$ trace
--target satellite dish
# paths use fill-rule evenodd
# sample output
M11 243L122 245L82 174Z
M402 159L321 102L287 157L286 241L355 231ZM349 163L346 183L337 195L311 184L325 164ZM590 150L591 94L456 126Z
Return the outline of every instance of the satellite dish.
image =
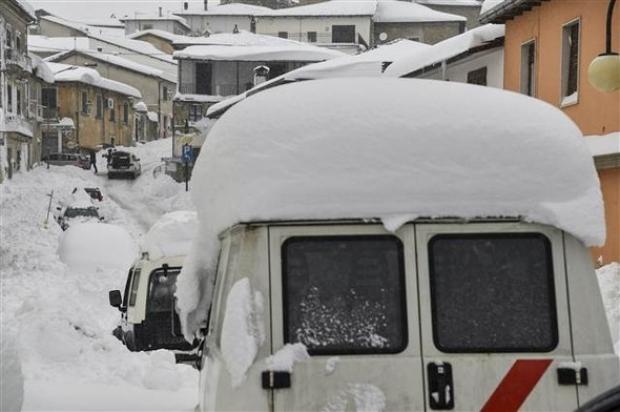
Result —
M385 41L389 38L388 37L387 33L383 32L379 34L379 38L381 41Z

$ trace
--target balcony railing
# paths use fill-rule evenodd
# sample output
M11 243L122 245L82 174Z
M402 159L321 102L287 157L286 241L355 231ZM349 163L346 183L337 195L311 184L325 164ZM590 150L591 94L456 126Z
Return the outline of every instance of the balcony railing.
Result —
M17 66L24 70L28 71L32 71L32 63L31 58L27 55L23 53L19 53L14 50L10 49L5 49L5 66L7 69L13 66Z
M22 116L12 113L8 113L5 117L1 123L0 121L0 130L4 132L12 132L16 133L32 138L33 134L33 127L32 123Z

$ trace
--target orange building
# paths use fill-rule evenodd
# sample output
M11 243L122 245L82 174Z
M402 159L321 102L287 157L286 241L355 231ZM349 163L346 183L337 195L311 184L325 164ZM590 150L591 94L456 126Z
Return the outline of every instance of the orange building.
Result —
M609 0L506 0L485 11L480 17L481 23L502 23L506 24L504 60L504 88L534 96L558 107L574 120L590 143L600 147L601 138L609 146L615 149L597 153L595 160L601 183L606 212L607 230L607 241L604 247L593 249L593 256L600 265L620 260L620 90L608 93L598 91L588 83L588 67L594 58L605 51L606 20ZM620 51L620 7L616 7L612 22L612 44L614 52Z

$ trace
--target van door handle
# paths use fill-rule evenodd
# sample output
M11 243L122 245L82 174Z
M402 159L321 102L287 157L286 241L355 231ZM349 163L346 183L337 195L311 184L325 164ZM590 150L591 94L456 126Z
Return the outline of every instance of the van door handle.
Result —
M291 373L284 371L270 371L263 371L261 376L262 386L263 389L274 389L291 388Z
M454 394L451 364L444 362L432 362L427 365L429 398L429 405L432 410L450 410L454 409Z

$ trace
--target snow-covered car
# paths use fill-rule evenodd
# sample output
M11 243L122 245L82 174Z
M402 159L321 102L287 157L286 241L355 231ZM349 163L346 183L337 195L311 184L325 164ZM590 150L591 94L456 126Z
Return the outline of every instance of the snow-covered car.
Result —
M89 201L77 201L60 208L60 212L57 218L58 223L64 232L72 224L77 222L81 223L90 222L98 222L104 220L104 217L99 215L99 209Z
M310 81L275 87L243 100L217 120L197 161L192 194L201 225L177 281L176 303L187 339L205 332L198 410L495 410L571 411L620 382L620 373L589 249L604 242L604 211L596 171L581 132L569 118L549 104L516 93L464 84L412 79L355 79Z
M42 161L49 165L60 166L72 165L84 169L90 169L91 166L89 158L85 155L78 153L52 153L43 157Z
M110 179L118 177L130 178L134 179L141 174L141 168L140 159L133 154L125 151L113 151L107 156L109 156L107 168L108 168L108 178Z
M72 193L74 195L81 189L92 199L100 202L103 201L103 196L101 190L97 187L85 187L81 188L75 187Z

